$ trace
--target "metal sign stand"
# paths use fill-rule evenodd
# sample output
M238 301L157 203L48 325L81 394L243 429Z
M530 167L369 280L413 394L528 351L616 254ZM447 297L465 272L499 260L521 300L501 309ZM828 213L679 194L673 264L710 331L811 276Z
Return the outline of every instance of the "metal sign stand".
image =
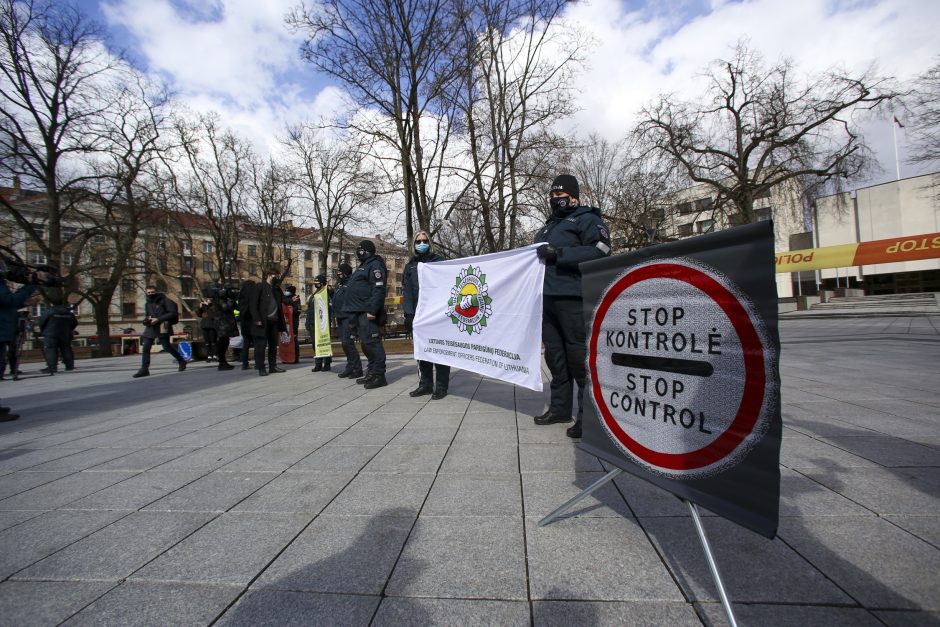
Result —
M681 499L688 507L710 570L718 591L721 602L727 618L731 627L738 627L728 596L721 578L696 506L690 501ZM619 468L615 468L571 499L546 516L537 523L539 527L546 526L562 515L576 504L618 476L624 471Z

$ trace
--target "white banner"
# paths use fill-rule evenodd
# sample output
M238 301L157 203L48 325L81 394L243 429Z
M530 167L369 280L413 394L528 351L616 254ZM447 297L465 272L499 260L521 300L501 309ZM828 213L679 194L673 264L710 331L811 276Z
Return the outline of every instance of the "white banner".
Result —
M541 370L542 293L545 268L535 252L537 245L509 251L455 260L418 264L419 301L413 325L414 355L416 359L457 367L538 391L542 391Z

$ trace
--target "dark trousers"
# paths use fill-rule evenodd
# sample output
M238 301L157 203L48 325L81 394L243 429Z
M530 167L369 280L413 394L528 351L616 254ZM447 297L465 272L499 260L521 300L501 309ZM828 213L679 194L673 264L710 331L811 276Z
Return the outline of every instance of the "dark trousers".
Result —
M143 337L141 342L142 358L141 369L149 369L150 361L150 355L153 344L158 341L165 352L166 352L176 359L178 363L184 363L184 360L176 348L170 342L168 334L160 334L157 339L149 337Z
M418 361L420 376L420 381L418 385L434 387L435 390L445 392L448 390L450 373L450 366L435 363L427 361L420 360ZM435 379L435 370L436 372L436 382Z
M362 374L362 365L360 357L356 347L353 331L349 328L348 319L341 319L339 324L341 331L341 345L347 360L345 370L348 373Z
M215 344L217 360L221 364L227 364L227 354L230 338L226 336L219 336L216 340Z
M386 355L380 330L375 320L369 320L365 312L357 313L356 324L356 332L358 336L368 363L367 368L369 373L384 375L386 371Z
M298 363L300 359L300 344L298 330L299 332L299 316L293 325L293 335L294 351L295 359L294 363Z
M0 376L5 374L9 356L10 373L15 375L17 371L17 365L15 355L15 342L9 341L0 341Z
M65 340L53 337L43 337L46 362L49 369L55 371L57 367L58 360L60 355L64 364L65 368L71 370L74 366L74 356L70 340Z
M272 321L263 321L263 329L253 325L253 334L255 368L259 370L265 370L265 355L267 358L267 369L275 369L277 361L278 338L277 323Z
M210 359L218 355L218 339L219 337L216 329L212 328L203 328L202 331L203 337L206 343L207 358Z
M577 399L578 405L577 420L581 421L583 396L586 378L585 364L586 352L586 333L584 324L582 299L575 298L544 297L543 302L542 338L545 348L545 358L552 378L550 386L551 396L549 409L554 413L564 416L571 416L573 405L573 384L577 383L578 391Z
M242 340L241 359L243 367L247 368L249 361L249 350L253 345L252 326L250 321L243 320L239 322Z

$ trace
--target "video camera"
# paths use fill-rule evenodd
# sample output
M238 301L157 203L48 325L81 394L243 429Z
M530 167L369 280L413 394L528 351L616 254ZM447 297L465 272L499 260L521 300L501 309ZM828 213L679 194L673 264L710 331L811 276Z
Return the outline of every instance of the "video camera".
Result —
M220 285L214 282L207 285L203 288L203 293L204 297L210 300L220 301L229 300L237 300L241 289L236 285Z
M5 279L16 283L25 284L36 283L45 287L60 287L64 282L55 267L47 265L30 265L15 257L0 253L0 276ZM37 271L45 273L45 279L40 281L36 275Z

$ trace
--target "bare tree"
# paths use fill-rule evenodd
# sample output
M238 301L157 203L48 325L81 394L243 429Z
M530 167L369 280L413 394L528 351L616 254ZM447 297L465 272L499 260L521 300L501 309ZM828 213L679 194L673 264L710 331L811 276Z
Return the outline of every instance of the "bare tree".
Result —
M910 116L906 119L908 136L912 140L911 155L911 162L918 163L940 161L940 58L932 67L916 78L909 100Z
M288 167L269 158L266 162L254 157L251 162L251 173L250 194L253 201L246 209L246 215L261 245L261 259L262 267L266 267L277 261L288 258L290 250L289 242L293 231L291 199L295 187Z
M291 170L295 172L296 193L299 204L299 211L311 218L319 231L321 246L321 268L327 267L334 244L339 242L343 232L360 221L360 211L374 200L379 183L374 173L369 170L363 157L368 147L365 143L346 138L329 140L318 130L310 126L290 128L285 142L291 162Z
M525 167L540 160L534 155L546 155L559 150L565 143L550 130L553 123L575 112L572 74L584 57L585 39L579 31L557 26L566 0L523 0L482 0L462 3L459 46L462 53L460 80L451 94L461 118L461 129L466 137L469 166L466 170L470 200L479 207L487 251L495 251L516 247L520 241L518 229L524 199L532 189L545 187L544 170Z
M195 119L176 118L173 125L174 141L178 147L175 157L165 159L167 174L172 187L171 206L181 215L195 217L198 225L209 232L218 275L223 282L228 281L235 275L241 225L250 199L249 190L253 152L248 143L230 130L222 128L218 114L199 114Z
M399 182L404 199L407 236L409 240L417 229L430 230L435 211L439 208L442 178L450 135L451 115L441 96L455 76L451 49L456 30L454 24L461 18L448 0L327 0L317 3L302 2L287 17L287 24L307 38L301 48L302 56L320 70L340 80L360 106L377 110L382 119L377 120L372 116L362 116L346 121L349 126L383 143L395 153L397 176L392 177L393 182Z
M41 252L52 265L61 266L63 250L62 221L67 219L82 195L76 193L93 177L79 165L79 158L101 148L102 137L91 129L112 104L101 97L101 89L119 63L101 46L101 30L71 4L60 2L39 4L29 0L0 0L0 128L0 172L6 178L15 178L26 188L44 191L46 198L42 216L33 215L3 200L3 205L26 235L31 245Z
M682 101L671 95L664 95L642 112L643 119L635 130L651 149L672 158L691 182L707 185L713 192L715 211L727 215L734 222L755 222L754 200L782 184L804 178L822 182L836 182L858 176L872 163L870 153L852 120L853 113L874 108L897 95L886 79L878 78L870 71L854 76L834 68L818 76L799 77L790 61L783 60L767 68L757 53L741 42L730 60L716 61L710 74L708 90L696 101Z

